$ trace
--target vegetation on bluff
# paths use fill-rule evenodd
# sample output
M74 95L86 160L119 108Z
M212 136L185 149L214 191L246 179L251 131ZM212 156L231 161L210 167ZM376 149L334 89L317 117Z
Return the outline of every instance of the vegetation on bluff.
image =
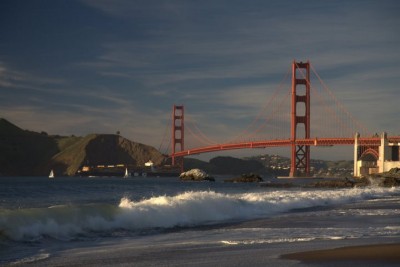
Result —
M153 147L131 141L118 135L104 134L91 134L84 137L67 136L51 136L43 132L41 133L23 130L4 119L0 119L0 148L2 152L0 155L0 175L19 175L26 176L47 175L50 169L54 169L57 175L74 175L79 168L84 165L115 164L121 164L142 165L150 159L157 165L164 161L165 157Z

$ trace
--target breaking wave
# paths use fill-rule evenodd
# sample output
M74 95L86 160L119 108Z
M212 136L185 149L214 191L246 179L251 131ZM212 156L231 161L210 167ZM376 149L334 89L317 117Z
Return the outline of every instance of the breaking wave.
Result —
M398 188L366 188L362 189L325 190L305 191L280 191L234 194L227 194L210 191L192 191L172 196L157 196L137 201L133 201L128 198L122 198L118 206L103 204L97 204L74 206L69 205L44 208L10 210L0 209L0 237L18 241L30 241L48 237L63 240L69 240L82 236L99 233L109 233L115 231L139 231L147 229L160 228L186 227L228 222L234 220L242 220L266 217L295 209L341 204L367 199L377 198L400 193Z

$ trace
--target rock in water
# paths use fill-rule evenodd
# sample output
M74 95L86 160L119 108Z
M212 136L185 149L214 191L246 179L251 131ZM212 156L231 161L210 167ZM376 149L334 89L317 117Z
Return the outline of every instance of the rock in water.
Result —
M251 174L242 174L241 177L240 177L229 179L224 180L224 182L244 183L255 182L262 182L263 180L261 176L257 174L249 173Z
M207 173L202 170L198 169L191 169L190 171L184 172L180 174L179 178L184 181L215 181L215 179L214 178L209 176Z

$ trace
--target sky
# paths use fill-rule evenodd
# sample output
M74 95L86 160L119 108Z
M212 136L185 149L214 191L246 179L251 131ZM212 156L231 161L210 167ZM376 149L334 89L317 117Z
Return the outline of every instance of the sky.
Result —
M76 0L1 0L0 8L0 116L25 129L53 134L82 136L92 133L119 133L128 139L158 148L163 142L174 104L185 106L185 117L195 122L202 132L212 139L222 143L246 127L270 98L285 76L293 60L310 61L338 100L351 114L374 132L387 132L392 135L400 135L398 95L400 76L400 1L381 0L377 1L360 0L332 1L307 0L303 1L288 0L276 1L252 0ZM275 152L273 150L218 153L233 156ZM352 153L343 154L324 151L320 157L332 158L351 157Z

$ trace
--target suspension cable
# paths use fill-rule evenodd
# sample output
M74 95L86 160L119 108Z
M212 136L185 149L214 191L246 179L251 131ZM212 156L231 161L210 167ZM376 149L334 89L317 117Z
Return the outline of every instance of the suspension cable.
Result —
M205 139L205 138L200 136L194 132L191 128L187 122L185 129L187 129L192 136L200 142L206 145L210 145L210 142Z
M159 147L158 151L161 151L162 146L163 146L167 136L167 134L171 128L171 124L172 118L171 116L168 116L169 118L168 122L165 128L164 134ZM170 143L171 142L167 142L168 144L167 148L164 154L167 154L169 149Z
M362 123L355 119L351 113L341 104L332 92L326 85L320 77L314 68L313 65L310 64L312 70L319 80L323 87L333 99L342 110L351 120L367 134L371 133L370 132Z
M244 138L254 136L254 134L249 132L250 128L258 121L263 114L266 109L270 106L272 102L277 96L283 87L284 82L286 81L288 77L290 72L290 68L289 68L285 76L281 81L279 85L275 91L274 92L272 96L269 100L262 108L259 112L258 114L248 126L241 132L236 136L228 141L227 143L231 143L240 139L240 138Z
M284 106L283 103L285 103L288 98L291 92L290 93L290 89L287 94L286 93L284 98L283 98L279 104L277 109L265 119L264 123L257 128L254 132L249 135L248 134L248 138L254 137L255 135L265 128L270 121L274 118L275 114L279 112L282 108Z

